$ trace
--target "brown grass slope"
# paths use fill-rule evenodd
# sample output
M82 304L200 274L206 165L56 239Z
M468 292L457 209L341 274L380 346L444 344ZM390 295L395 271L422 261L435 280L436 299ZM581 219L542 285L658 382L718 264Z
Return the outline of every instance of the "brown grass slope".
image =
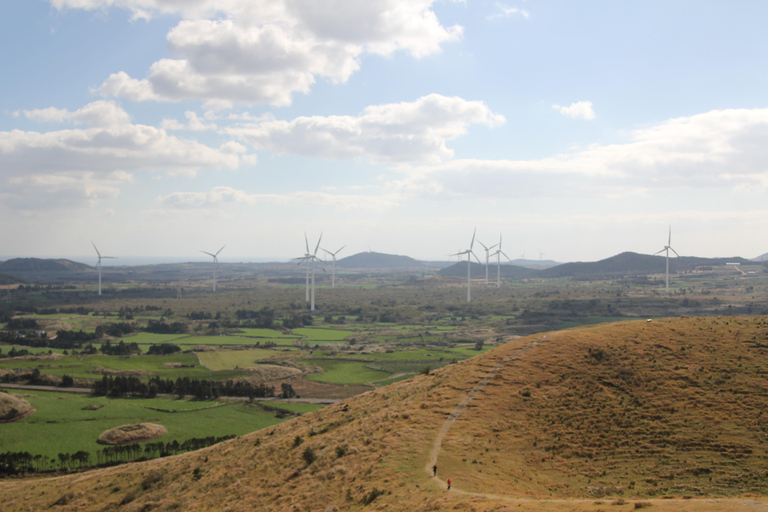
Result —
M766 360L768 321L762 318L691 318L600 325L521 338L475 358L365 394L299 418L195 453L61 477L0 482L4 510L215 510L219 511L464 510L621 511L648 505L654 510L766 510L766 435L768 431ZM497 372L450 424L438 452L439 482L426 472L439 433L464 398L496 367ZM446 493L441 480L451 476L454 489Z

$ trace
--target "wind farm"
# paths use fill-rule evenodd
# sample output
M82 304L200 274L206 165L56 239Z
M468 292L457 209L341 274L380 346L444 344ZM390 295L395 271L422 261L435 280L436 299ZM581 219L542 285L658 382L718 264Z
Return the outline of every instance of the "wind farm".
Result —
M668 235L668 241L664 248L656 253L655 254L665 253L666 270L665 274L666 290L667 296L669 293L669 253L670 249L678 258L679 254L671 247L671 226L670 224Z
M320 235L314 250L311 254L310 252L309 245L306 233L304 234L306 251L303 257L295 258L299 260L298 265L305 264L307 265L306 296L306 301L310 304L309 311L315 311L315 268L316 262L320 263L324 273L326 269L322 265L323 261L317 256L317 254L322 238L322 232Z
M225 243L216 253L211 253L204 251L199 251L212 257L213 269L213 292L216 292L217 288L217 271L219 266L218 261L218 256L226 245Z
M95 244L91 242L98 256L98 260L96 266L98 270L98 295L101 296L102 294L102 259L115 259L115 257L109 256L102 256Z

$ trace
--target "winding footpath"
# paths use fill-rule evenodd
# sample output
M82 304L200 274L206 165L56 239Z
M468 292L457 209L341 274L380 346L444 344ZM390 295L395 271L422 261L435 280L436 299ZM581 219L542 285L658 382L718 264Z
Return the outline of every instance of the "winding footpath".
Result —
M433 471L432 467L436 465L443 440L448 431L467 405L486 385L502 368L512 361L517 359L546 339L548 336L543 336L517 351L500 362L479 382L459 405L446 421L436 439L429 459L425 467L425 469L432 478L432 480L445 488L445 484L436 476L432 476Z
M500 362L475 386L449 417L444 424L435 441L428 461L424 469L436 485L445 490L447 486L443 479L433 475L433 466L436 466L443 440L450 428L468 404L502 368L512 361L516 360L548 338L546 334L518 350ZM733 504L748 509L768 512L768 502L754 500L745 498L730 499L706 498L696 500L684 499L644 499L643 502L669 505L684 504L689 505L693 502L713 504ZM529 503L544 502L552 504L594 504L595 499L536 499L465 491L458 489L452 484L450 492L455 494L518 503Z

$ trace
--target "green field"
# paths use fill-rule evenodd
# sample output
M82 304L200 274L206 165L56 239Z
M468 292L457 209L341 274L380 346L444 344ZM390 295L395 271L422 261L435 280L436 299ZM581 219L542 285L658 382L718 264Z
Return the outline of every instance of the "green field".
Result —
M213 352L201 352L198 354L200 362L206 367L213 371L218 371L233 370L238 367L243 368L255 365L257 361L280 355L283 353L274 350L266 349L248 349L244 350L220 350Z
M55 459L60 452L72 453L82 450L90 452L95 462L95 452L104 447L95 442L101 433L111 428L131 423L148 422L162 424L169 432L159 440L166 442L176 440L180 442L195 437L241 435L282 422L273 413L265 411L257 406L244 403L223 404L211 401L189 401L159 398L153 399L115 399L63 393L36 392L32 394L19 394L36 408L37 412L19 422L3 424L0 439L0 452L11 451L26 451ZM104 406L97 410L82 410L91 405Z
M367 368L365 362L333 360L321 359L308 359L299 362L320 366L325 373L308 375L307 379L325 383L338 384L356 384L367 383L385 379L392 376L388 373Z
M273 329L257 328L239 328L240 332L241 330L245 336L273 339L278 338L297 338L300 336L289 334L285 334L278 330Z
M148 374L175 379L179 377L185 377L216 380L233 378L243 374L238 372L230 371L216 373L201 365L194 353L179 353L165 356L155 355L109 356L103 355L75 356L66 356L57 360L45 361L23 360L6 360L0 359L0 368L37 368L43 373L59 376L68 375L75 378L88 379L100 379L104 370L125 371L137 371L142 378L148 378ZM171 367L175 365L185 365L185 367Z
M326 328L316 328L306 327L292 330L294 333L306 338L306 343L310 345L319 342L340 342L349 336L354 334L354 332L350 331Z

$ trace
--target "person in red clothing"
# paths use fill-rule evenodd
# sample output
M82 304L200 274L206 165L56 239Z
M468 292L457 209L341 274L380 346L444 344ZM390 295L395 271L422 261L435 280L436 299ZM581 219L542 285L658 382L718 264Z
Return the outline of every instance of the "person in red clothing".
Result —
M450 490L451 488L451 478L448 478L447 481L447 490Z

